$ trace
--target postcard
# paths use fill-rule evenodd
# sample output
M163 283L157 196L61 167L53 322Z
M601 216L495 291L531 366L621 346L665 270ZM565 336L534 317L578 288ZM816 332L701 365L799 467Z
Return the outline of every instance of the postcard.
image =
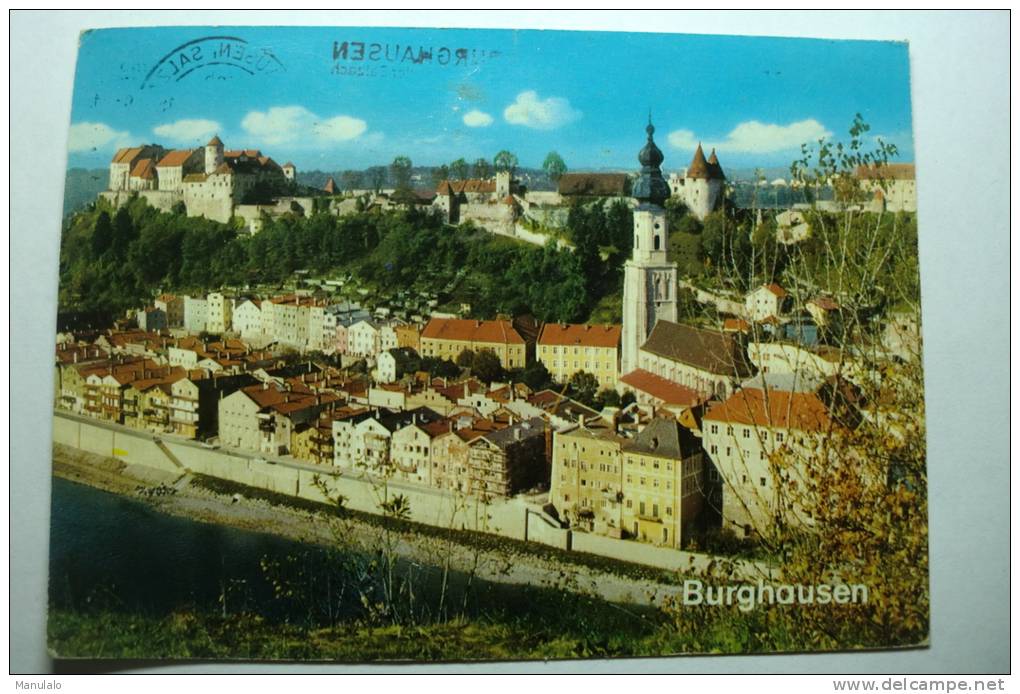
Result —
M81 34L70 122L55 350L48 644L55 658L446 662L832 651L926 646L929 632L927 488L916 191L908 50L904 43L609 32L219 26L95 30Z

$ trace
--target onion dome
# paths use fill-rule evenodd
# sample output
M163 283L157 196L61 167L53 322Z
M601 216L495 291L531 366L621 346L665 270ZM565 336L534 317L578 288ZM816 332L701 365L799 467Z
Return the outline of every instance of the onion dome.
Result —
M646 128L647 136L647 142L638 155L638 159L641 165L641 171L632 189L632 194L637 200L661 206L670 195L670 189L661 172L660 167L665 157L653 141L654 127L649 119L649 123Z

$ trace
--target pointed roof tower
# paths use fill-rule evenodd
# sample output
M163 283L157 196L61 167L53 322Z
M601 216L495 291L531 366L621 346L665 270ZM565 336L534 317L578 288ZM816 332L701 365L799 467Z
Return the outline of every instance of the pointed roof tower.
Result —
M723 180L726 178L720 165L714 147L707 162L709 166L709 178Z
M218 136L219 135L214 135L212 139L207 143L207 146L213 146L222 147L223 143Z
M707 179L711 178L710 171L710 167L705 157L701 144L699 143L691 162L687 170L686 178L703 179Z
M647 138L646 144L639 153L638 159L642 167L639 175L632 188L632 196L642 202L661 206L670 195L670 188L662 175L660 167L664 159L663 154L653 141L654 128L649 115L649 122L646 128Z
M332 177L329 177L323 188L324 192L331 194L335 194L337 191L336 183Z

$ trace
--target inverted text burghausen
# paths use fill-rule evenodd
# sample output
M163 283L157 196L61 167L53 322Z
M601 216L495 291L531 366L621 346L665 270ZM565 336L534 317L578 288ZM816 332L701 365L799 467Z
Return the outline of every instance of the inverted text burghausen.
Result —
M472 66L481 64L499 56L501 51L485 49L459 47L408 45L396 43L385 43L354 41L333 41L333 61L411 64L435 64L441 66Z

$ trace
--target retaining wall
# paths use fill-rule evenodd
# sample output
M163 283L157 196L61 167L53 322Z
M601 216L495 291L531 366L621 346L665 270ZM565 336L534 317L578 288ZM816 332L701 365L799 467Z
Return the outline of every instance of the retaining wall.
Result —
M497 499L485 503L474 497L455 496L443 491L390 481L386 483L361 477L354 473L339 474L335 468L323 467L321 471L291 466L285 461L271 462L257 456L216 449L207 449L191 442L163 437L160 441L180 463L193 472L275 492L331 504L338 494L344 496L346 508L379 515L382 501L401 493L408 501L410 520L442 528L482 531L520 540L673 570L704 569L715 557L564 529L549 522L537 506L529 505L523 498ZM152 434L108 424L83 421L60 411L54 413L53 442L105 456L111 456L129 463L174 473L182 472L155 441ZM748 565L755 575L764 569L759 565ZM324 494L321 485L329 489L329 498Z

